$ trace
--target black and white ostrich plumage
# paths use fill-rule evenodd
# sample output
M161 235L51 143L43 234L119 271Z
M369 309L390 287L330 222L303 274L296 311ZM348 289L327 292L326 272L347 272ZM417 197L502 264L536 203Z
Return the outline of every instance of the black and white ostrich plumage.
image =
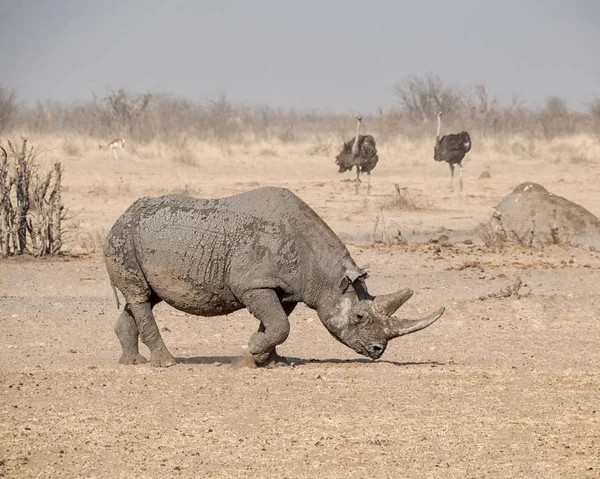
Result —
M446 162L449 164L451 176L450 189L455 190L453 185L455 165L459 165L460 179L460 191L463 191L463 171L462 162L467 152L471 151L472 143L469 133L465 131L455 134L450 134L440 137L441 125L441 118L442 114L440 111L437 116L438 124L437 128L436 143L434 149L434 160Z
M375 139L370 135L360 135L359 132L362 116L357 116L358 123L356 136L344 143L342 150L336 157L335 161L339 168L340 173L350 170L355 167L357 172L356 180L355 193L358 194L358 187L361 173L366 173L368 176L368 183L367 194L370 194L370 176L371 172L375 167L378 161L378 158ZM355 144L358 138L358 142L355 146Z
M339 167L340 173L350 170L354 167L358 169L360 173L368 173L374 169L378 161L375 139L370 135L359 135L358 155L354 156L352 152L352 148L354 144L355 137L344 143L343 149L336 157L336 163Z
M434 160L439 161L444 161L450 164L460 164L467 153L471 148L471 139L469 133L465 131L459 133L446 135L436 141L436 145L434 149Z

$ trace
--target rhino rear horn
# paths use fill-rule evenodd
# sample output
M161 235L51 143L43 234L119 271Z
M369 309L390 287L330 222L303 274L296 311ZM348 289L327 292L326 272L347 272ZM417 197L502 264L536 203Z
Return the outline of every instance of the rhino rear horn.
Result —
M390 324L390 328L388 336L388 340L424 329L439 319L445 311L445 307L442 307L427 317L415 320L391 318Z
M409 299L413 295L413 291L409 289L405 289L403 290L389 294L376 296L374 303L377 310L385 315L390 316Z

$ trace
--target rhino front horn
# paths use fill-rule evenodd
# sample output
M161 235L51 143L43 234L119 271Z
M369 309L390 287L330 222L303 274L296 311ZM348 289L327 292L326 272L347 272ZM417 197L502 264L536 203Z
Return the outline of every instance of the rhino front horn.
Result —
M379 295L375 297L374 304L378 311L388 316L390 316L401 306L413 295L413 291L409 289L405 289L394 293L383 295Z
M439 319L445 311L445 307L442 307L429 316L424 318L413 320L392 318L390 325L390 331L388 336L388 340L424 329Z

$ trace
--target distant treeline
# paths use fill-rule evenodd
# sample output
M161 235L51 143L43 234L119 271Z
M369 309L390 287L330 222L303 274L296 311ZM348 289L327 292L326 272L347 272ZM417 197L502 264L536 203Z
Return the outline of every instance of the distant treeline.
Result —
M335 135L342 140L352 135L355 123L352 115L333 114L316 111L302 111L264 106L247 106L235 105L222 93L205 102L196 102L184 97L162 93L139 93L123 90L108 90L104 96L92 95L91 101L67 104L53 101L39 102L33 107L23 106L14 90L0 88L0 134L16 129L29 133L79 134L97 138L125 137L138 142L165 141L184 135L217 142L234 142L252 138L290 142L303 141L314 135ZM445 131L468 130L472 136L499 137L516 134L550 140L556 137L579 133L600 134L600 97L591 98L586 112L570 111L564 99L557 97L548 97L543 108L527 108L522 100L515 96L509 105L502 105L481 85L459 87L445 82L435 75L429 74L421 77L413 76L404 79L394 86L395 104L377 108L374 113L362 112L365 130L382 140L397 136L415 137L434 136L436 112L444 112Z

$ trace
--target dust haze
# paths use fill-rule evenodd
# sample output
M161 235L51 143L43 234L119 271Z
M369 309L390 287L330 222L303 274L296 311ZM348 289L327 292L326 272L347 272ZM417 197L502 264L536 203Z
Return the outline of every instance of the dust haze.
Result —
M373 66L381 75L358 73L355 79L332 67L304 84L292 82L311 51L320 62L317 45L293 46L299 62L276 66L278 56L270 57L270 77L245 63L200 62L208 73L203 84L178 56L164 60L163 72L175 67L176 74L160 73L146 85L147 51L125 59L107 76L105 58L89 56L77 67L85 46L96 52L109 24L104 13L83 33L99 6L78 7L70 4L82 21L47 41L46 51L57 57L68 38L86 39L73 46L71 70L51 67L54 56L38 66L47 76L47 85L21 69L7 68L0 87L0 144L8 153L0 172L1 220L17 202L16 189L22 170L8 146L27 141L35 153L35 173L41 177L61 163L62 240L59 248L36 258L31 245L19 256L12 241L0 268L0 477L527 477L597 477L600 470L600 374L599 285L600 254L593 241L577 243L575 235L552 234L534 242L528 219L555 218L553 209L519 209L513 196L510 204L524 228L493 235L484 228L509 211L498 205L520 185L534 183L569 201L560 228L596 223L600 210L600 99L585 79L597 78L598 60L591 56L594 5L578 1L567 14L559 2L540 15L531 2L514 22L515 39L531 52L566 24L576 51L567 61L580 69L554 68L556 75L534 93L541 77L550 78L543 61L521 70L518 59L502 66L503 78L485 60L480 74L447 65L475 62L442 60L444 47L414 40L410 48L420 54L377 50L396 22L414 34L436 29L421 16L390 17L387 2L375 2L362 17L351 10L359 4L328 2L321 17L259 1L256 7L288 43L312 26L331 65L348 59L353 69ZM343 240L358 265L369 265L369 289L382 294L410 287L416 293L402 311L408 317L426 316L433 305L446 305L445 316L424 331L395 340L378 362L365 359L331 338L313 311L301 305L290 315L291 335L277 351L293 365L268 368L249 368L247 343L259 324L245 309L223 317L199 318L160 304L154 309L162 337L179 363L168 369L119 365L120 346L113 329L118 314L102 256L102 243L114 221L139 197L181 193L203 198L222 197L269 185L288 188L310 205ZM147 38L149 51L169 42L147 36L161 17L182 19L179 41L197 23L234 21L222 31L222 58L249 53L233 33L245 33L250 45L273 37L252 34L260 26L240 2L221 11L217 3L203 2L205 17L189 2L176 2L172 8L155 6L137 15L147 20L121 36L125 51ZM13 37L10 51L0 52L0 64L14 66L27 52L39 59L42 40L26 38L18 48L14 36L20 23L30 30L56 29L56 15L40 3L18 1L1 6L1 42ZM356 169L339 173L336 157L357 132L357 114L363 115L359 133L375 139L378 161L370 173L370 196L365 173L356 184ZM462 160L464 187L459 192L458 165L452 193L448 161L434 161L438 112L442 111L441 136L468 131L472 144ZM473 20L447 42L475 43L484 25L495 31L503 26L484 7L464 2L464 10ZM353 55L323 32L348 38L350 20L373 27L380 18L378 35L363 35ZM114 21L114 31L121 33L137 2L123 2L123 16ZM27 236L43 222L42 207L29 208ZM527 37L521 23L537 11L538 20ZM489 52L511 51L507 43L487 46ZM370 64L360 53L382 51ZM207 44L188 41L185 48L208 49ZM0 220L2 240L13 230ZM34 189L31 197L48 199L48 193ZM119 149L108 146L116 138L126 139ZM232 80L238 68L249 76ZM397 66L404 54L409 65Z

